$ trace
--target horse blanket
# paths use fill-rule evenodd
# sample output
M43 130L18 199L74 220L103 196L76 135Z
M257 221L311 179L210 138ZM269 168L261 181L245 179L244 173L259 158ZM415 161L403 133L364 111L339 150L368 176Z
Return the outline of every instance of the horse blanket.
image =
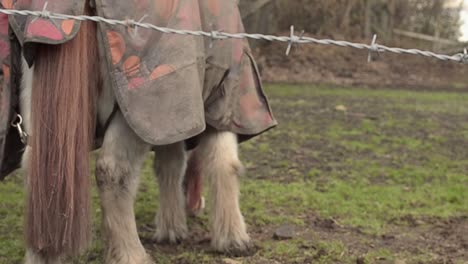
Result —
M144 140L151 145L161 145L189 139L203 132L207 125L221 131L231 131L244 138L255 136L277 125L264 92L257 66L252 56L247 40L243 39L215 40L191 35L166 34L146 29L129 26L118 26L99 23L97 37L101 55L105 59L118 105L129 125ZM83 14L85 5L89 4L98 16L114 19L141 21L164 27L177 29L230 32L237 33L244 31L237 0L90 0L47 0L47 11L75 15ZM12 117L11 101L17 88L12 72L11 44L14 38L25 52L25 59L31 66L34 62L34 47L35 43L60 44L73 39L80 27L80 21L3 15L0 18L0 56L4 78L4 84L0 93L0 162L10 155L10 150L3 155L8 136ZM26 10L43 10L46 0L0 0L3 8ZM4 174L11 171L2 164Z

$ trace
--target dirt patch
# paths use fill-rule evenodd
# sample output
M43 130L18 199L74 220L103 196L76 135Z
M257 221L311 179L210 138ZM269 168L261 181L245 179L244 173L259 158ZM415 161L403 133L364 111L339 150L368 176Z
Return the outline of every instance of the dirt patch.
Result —
M364 256L370 252L381 249L388 250L409 256L423 252L430 252L434 255L430 263L455 263L454 260L461 260L468 261L468 247L467 243L468 225L468 217L463 217L444 219L435 218L421 219L416 219L412 218L410 226L405 223L398 224L392 224L389 228L391 231L381 235L370 235L363 232L358 228L344 226L332 219L322 219L318 217L312 217L309 221L310 229L305 230L305 237L309 236L322 240L342 242L348 250L348 253L357 256ZM379 261L386 261L382 257Z
M468 216L445 219L431 218L426 218L416 219L410 216L403 220L409 225L398 225L392 226L392 231L387 235L390 239L382 245L388 246L398 251L407 250L410 252L417 252L423 250L431 252L449 263L455 259L459 259L468 261Z
M343 225L334 219L320 217L312 213L304 227L295 227L297 235L302 241L298 248L304 251L308 251L310 256L292 263L313 263L323 257L337 254L321 246L319 241L328 241L341 244L343 252L337 252L348 258L354 256L356 263L397 263L393 258L382 256L371 256L372 253L381 250L399 253L401 263L405 263L405 257L430 252L431 260L419 260L411 263L432 264L449 263L460 263L458 261L468 261L468 217L459 217L446 219L434 218L418 219L410 217L398 220L398 224L394 223L389 226L390 231L380 235L368 234L360 229ZM227 257L226 256L210 250L210 240L208 230L196 223L191 229L191 236L180 244L176 245L157 245L148 238L142 238L147 249L164 254L173 255L188 251L192 251L210 255L220 260ZM259 250L263 249L261 245L266 242L272 241L276 227L271 226L264 228L253 228L250 232ZM238 263L281 263L271 259L267 259L257 254L249 257L240 258L243 262ZM189 259L182 257L173 263L193 263ZM282 256L278 254L274 259L281 260Z

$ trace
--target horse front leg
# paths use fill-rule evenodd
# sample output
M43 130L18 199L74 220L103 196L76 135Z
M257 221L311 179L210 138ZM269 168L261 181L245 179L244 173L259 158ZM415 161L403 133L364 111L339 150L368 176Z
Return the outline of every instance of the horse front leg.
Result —
M204 133L197 148L196 154L202 167L202 173L208 178L210 187L210 216L212 228L212 246L219 251L234 255L244 255L249 254L252 248L249 235L247 234L246 227L239 205L239 177L242 173L243 167L238 157L237 138L235 134L228 132L217 132L212 130Z
M108 128L105 135L103 145L97 162L96 177L101 201L102 213L102 221L104 237L106 241L105 258L105 263L112 264L144 264L153 263L151 259L147 254L138 236L134 212L134 203L139 182L140 171L146 154L149 150L149 146L145 143L133 132L119 112L115 115Z
M163 242L176 243L187 237L187 231L185 203L182 185L186 166L186 154L184 144L181 142L170 145L156 147L156 155L154 163L154 167L155 173L158 179L160 195L160 204L158 212L156 216L156 232L153 238L158 242Z

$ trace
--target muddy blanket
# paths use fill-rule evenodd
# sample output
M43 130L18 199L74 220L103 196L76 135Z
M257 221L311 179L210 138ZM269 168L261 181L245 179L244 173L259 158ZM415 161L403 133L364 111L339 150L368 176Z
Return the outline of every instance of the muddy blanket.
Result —
M98 42L106 60L118 104L127 121L136 133L145 141L154 145L168 144L190 138L203 132L208 125L220 130L231 131L245 137L255 136L275 126L276 123L263 90L258 70L247 41L238 39L218 40L194 36L167 34L145 29L99 23ZM94 0L90 4L97 15L112 19L141 21L164 27L179 29L211 31L215 30L234 33L244 31L236 0ZM9 23L24 50L37 43L60 44L72 39L80 28L80 22L73 20L62 20L16 16L9 16ZM79 15L83 14L86 0L47 0L47 10L51 12ZM2 0L1 4L6 8L36 10L43 10L46 0ZM4 63L4 72L8 70L9 64ZM9 103L2 102L2 109ZM31 58L27 58L31 64Z
M262 89L259 75L246 40L222 40L212 41L207 38L161 33L146 29L100 24L99 41L108 63L108 69L111 74L118 103L128 122L138 135L151 144L166 144L185 139L198 134L204 130L206 123L220 130L227 130L240 134L255 135L273 126L275 122ZM97 15L120 20L134 19L169 28L207 31L220 30L227 32L242 32L243 28L236 0L135 0L131 1L95 0L95 8ZM65 42L73 37L79 29L79 22L71 20L60 20L38 19L15 16L10 22L21 43L36 42L56 44ZM48 0L47 11L71 14L83 14L85 0ZM4 0L7 6L19 9L43 10L45 0Z

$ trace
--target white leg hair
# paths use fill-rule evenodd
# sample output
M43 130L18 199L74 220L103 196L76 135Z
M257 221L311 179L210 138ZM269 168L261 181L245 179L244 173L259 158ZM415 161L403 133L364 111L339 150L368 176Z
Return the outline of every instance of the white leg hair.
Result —
M243 167L238 157L237 139L235 134L228 132L223 132L207 131L202 136L197 151L200 160L199 161L203 166L202 173L208 178L210 185L210 205L212 230L212 245L216 250L228 253L237 254L242 254L249 250L251 245L249 235L247 234L245 222L240 210L239 203L239 184L238 179L242 172Z
M154 163L155 172L159 183L160 197L159 202L160 206L156 218L156 231L154 239L159 242L177 243L187 237L187 228L186 219L185 202L182 185L186 166L186 154L183 141L175 144L164 146L160 146L156 147L156 155Z
M61 261L57 259L51 260L47 260L43 258L39 255L34 253L30 250L28 250L26 251L25 264L58 264L62 263Z
M23 56L21 56L22 60L22 77L20 91L20 113L23 119L23 127L26 132L30 134L31 128L31 103L33 79L34 65L30 69ZM23 169L27 170L27 163L29 159L30 148L31 147L27 146L24 155L23 153L22 165Z
M20 91L20 104L21 114L23 118L24 125L25 131L31 131L31 116L30 118L31 111L31 103L32 91L33 79L34 65L30 69L24 58L22 56L22 77Z
M103 145L97 162L96 175L99 191L103 216L102 220L104 237L106 241L105 263L112 264L143 264L152 263L151 259L146 253L138 236L134 213L134 203L139 181L140 170L146 154L149 150L149 146L140 139L127 124L120 112L117 112L109 126L106 132Z
M20 113L22 117L23 121L23 127L26 132L30 134L31 128L31 101L32 93L33 79L34 65L30 68L22 55L22 56L22 77L20 91ZM41 255L34 253L32 249L27 249L25 257L25 264L58 264L62 262L58 259L44 259ZM26 174L28 169L28 164L30 156L30 147L26 145L26 148L22 158L22 168L24 173ZM26 177L24 177L25 188L27 182Z

